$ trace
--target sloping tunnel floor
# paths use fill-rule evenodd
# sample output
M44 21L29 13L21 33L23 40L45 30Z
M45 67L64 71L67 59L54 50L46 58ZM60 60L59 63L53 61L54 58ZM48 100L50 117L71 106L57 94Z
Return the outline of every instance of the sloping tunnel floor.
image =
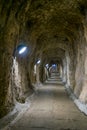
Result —
M31 105L31 106L23 115L17 122L8 128L8 130L87 130L87 118L84 114L80 112L73 102L69 97L67 93L66 92L61 80L60 79L57 73L56 74L52 74L51 78L46 81L42 86L38 87L37 91L34 97L34 99Z

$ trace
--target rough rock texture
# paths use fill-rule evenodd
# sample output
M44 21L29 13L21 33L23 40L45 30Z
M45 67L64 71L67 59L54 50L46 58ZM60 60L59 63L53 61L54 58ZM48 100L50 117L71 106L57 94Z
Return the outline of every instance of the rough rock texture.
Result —
M64 83L68 85L72 89L75 94L82 102L87 103L87 93L86 89L87 79L86 81L87 75L87 55L86 57L87 51L87 0L30 0L19 0L21 1L15 0L10 0L8 1L4 0L0 2L0 58L0 113L0 117L4 116L7 112L11 110L12 106L15 104L15 100L21 101L22 103L25 93L29 93L32 88L32 83L42 82L46 79L46 74L48 71L45 74L45 66L48 62L49 66L55 63L60 66L61 70L60 69L62 80L63 78ZM23 57L16 55L17 59L15 66L13 70L14 64L13 52L15 53L17 46L22 43L28 46L29 51L27 56ZM34 74L34 66L40 58L41 60L41 64L37 73L39 74Z

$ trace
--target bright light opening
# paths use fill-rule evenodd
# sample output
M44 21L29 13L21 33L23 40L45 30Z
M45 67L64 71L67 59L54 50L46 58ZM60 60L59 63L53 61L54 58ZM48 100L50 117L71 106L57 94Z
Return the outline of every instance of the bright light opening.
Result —
M37 64L40 64L41 61L39 60L38 59Z
M53 64L52 67L56 67L56 64Z
M19 50L19 54L20 54L24 53L27 49L27 47L24 47Z

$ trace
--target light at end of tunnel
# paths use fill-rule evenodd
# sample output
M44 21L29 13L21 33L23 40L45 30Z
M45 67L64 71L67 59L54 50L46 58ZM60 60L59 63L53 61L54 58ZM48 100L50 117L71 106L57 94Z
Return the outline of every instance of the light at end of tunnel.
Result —
M37 64L40 64L41 61L39 60L38 59Z
M53 64L52 67L56 67L56 64Z
M23 47L19 50L19 54L20 54L24 53L27 49L26 45L25 47Z

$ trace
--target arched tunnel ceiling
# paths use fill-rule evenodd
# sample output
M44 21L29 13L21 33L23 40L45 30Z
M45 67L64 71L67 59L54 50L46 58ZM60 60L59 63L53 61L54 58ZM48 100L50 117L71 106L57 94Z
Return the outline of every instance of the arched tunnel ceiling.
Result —
M61 64L62 66L63 62L63 59L59 56L54 57L56 56L52 57L49 57L43 60L42 64L45 66L47 64L51 65L52 64Z
M50 49L61 48L65 50L69 50L71 48L72 40L77 37L79 33L79 29L82 25L82 23L84 16L84 12L86 5L86 0L25 0L14 0L16 1L11 0L7 2L5 1L0 2L0 13L2 18L0 22L0 30L4 28L5 26L5 34L9 33L9 37L7 36L6 35L4 39L10 39L13 37L15 32L15 37L17 37L26 41L33 46L34 56L36 53L36 57L41 53L48 51ZM13 24L11 23L14 23L14 26L12 26ZM10 42L12 42L11 39Z
M78 32L78 28L81 24L82 16L80 12L78 1L79 0L53 0L49 1L45 0L36 0L31 2L30 8L28 12L28 16L29 16L26 21L26 25L30 32L31 32L32 36L36 36L37 38L42 34L47 34L51 39L51 36L55 35L60 37L61 36L65 38L70 39L74 38L74 36L76 36Z
M42 55L42 61L44 64L49 63L51 62L49 61L54 61L54 62L58 61L59 63L59 61L64 59L65 55L65 51L63 49L57 48L55 49L49 49L45 51L44 52Z
M79 29L82 24L83 15L81 11L80 3L83 1L75 0L49 0L51 1L45 0L37 0L31 2L30 7L27 13L28 14L28 18L26 20L26 28L29 28L29 33L31 37L36 39L36 51L38 56L41 53L47 53L45 52L49 50L47 49L52 49L50 50L57 48L61 48L68 51L71 47L72 41L75 38L79 35ZM56 56L56 53L55 54Z

